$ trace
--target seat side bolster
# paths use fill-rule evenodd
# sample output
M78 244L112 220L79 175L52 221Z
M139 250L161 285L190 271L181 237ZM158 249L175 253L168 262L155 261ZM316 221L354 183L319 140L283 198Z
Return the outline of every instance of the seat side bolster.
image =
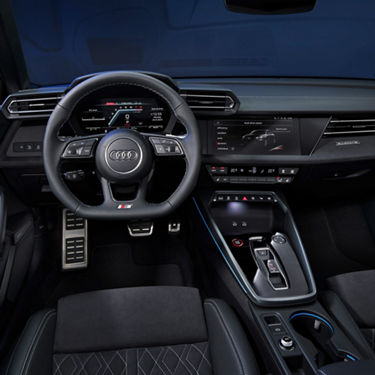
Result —
M14 349L4 373L4 375L50 375L52 372L52 360L54 335L56 323L56 311L50 309L40 311L33 315L28 322Z
M320 301L330 314L332 318L334 318L336 322L357 348L364 357L364 359L370 359L375 360L375 354L369 345L362 333L357 324L353 319L350 313L346 307L337 294L332 291L326 291L320 293L319 298Z
M215 299L209 299L205 301L204 306L208 330L210 352L215 375L231 374L236 375L257 375L259 372L254 354L243 329L237 317L232 310L224 301Z

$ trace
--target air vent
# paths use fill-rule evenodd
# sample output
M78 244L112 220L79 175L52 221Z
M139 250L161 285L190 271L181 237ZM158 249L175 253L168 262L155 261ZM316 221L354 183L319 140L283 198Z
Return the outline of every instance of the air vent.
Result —
M186 101L191 109L194 111L234 111L237 103L237 101L232 94L230 94L224 91L197 92L193 91L184 91L180 94Z
M59 101L62 97L62 95L51 94L47 96L23 96L19 95L7 98L7 102L10 104L7 104L6 108L9 113L10 117L28 117L43 116L50 115L56 106Z
M323 135L327 137L332 137L358 135L368 135L375 134L375 116L368 118L333 118L328 125Z

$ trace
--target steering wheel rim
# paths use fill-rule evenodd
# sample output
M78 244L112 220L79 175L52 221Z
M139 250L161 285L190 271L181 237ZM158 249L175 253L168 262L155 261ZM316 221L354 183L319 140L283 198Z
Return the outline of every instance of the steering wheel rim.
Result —
M194 188L199 174L201 155L199 129L194 115L182 97L175 91L164 83L150 76L141 73L131 72L109 72L97 75L84 81L75 87L63 97L51 115L47 124L44 139L43 156L45 171L52 191L62 204L81 217L96 219L118 219L127 220L131 219L152 218L167 215L177 208L189 195ZM148 177L144 177L139 193L133 201L117 201L112 196L108 179L99 174L103 190L104 202L98 206L90 206L82 202L72 193L63 180L60 170L61 161L69 145L75 140L84 139L85 137L71 139L67 141L63 141L57 137L60 127L69 120L78 103L84 98L94 92L103 88L120 85L141 87L152 92L163 99L168 105L170 110L176 118L186 129L186 135L182 137L167 135L160 136L156 134L152 135L140 134L151 142L152 137L169 139L179 145L186 163L186 171L179 185L166 201L159 203L150 203L146 201L144 189ZM132 139L132 134L123 131L119 137ZM105 137L98 142L98 149ZM148 152L144 148L142 152Z

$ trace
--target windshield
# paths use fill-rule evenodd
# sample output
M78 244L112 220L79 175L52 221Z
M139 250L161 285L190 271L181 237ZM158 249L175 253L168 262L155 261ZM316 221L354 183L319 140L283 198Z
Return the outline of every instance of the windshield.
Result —
M375 61L374 35L375 29L375 0L317 0L314 11L290 15L255 15L235 13L227 10L223 0L39 0L30 1L13 0L13 9L30 81L35 85L50 85L68 83L75 77L93 72L124 69L153 71L179 77L322 77L375 78Z

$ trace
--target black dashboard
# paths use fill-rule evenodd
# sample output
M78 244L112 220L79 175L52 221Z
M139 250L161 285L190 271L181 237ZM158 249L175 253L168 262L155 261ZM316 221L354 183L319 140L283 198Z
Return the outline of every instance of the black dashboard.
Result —
M375 83L370 81L348 80L276 79L185 79L174 82L167 77L165 81L179 91L194 112L200 128L202 144L202 170L212 184L278 184L309 183L307 176L318 178L339 178L355 175L371 166L375 161ZM112 87L88 96L77 105L70 124L62 129L62 136L105 133L118 128L128 128L151 133L167 132L171 124L176 121L163 99L141 88ZM4 101L1 111L4 136L0 148L0 167L10 173L17 173L21 176L33 174L43 175L41 152L44 131L49 115L59 100L71 86L27 90L13 94ZM321 172L324 165L328 166Z

